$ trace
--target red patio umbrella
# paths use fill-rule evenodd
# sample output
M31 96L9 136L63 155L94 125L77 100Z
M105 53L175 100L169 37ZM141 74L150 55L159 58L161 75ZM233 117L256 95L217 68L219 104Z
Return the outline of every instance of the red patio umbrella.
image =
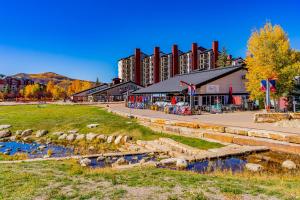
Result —
M174 105L176 105L177 101L176 103L176 97L173 96L171 100L171 104Z
M135 99L134 96L130 96L130 102L133 103L134 103Z

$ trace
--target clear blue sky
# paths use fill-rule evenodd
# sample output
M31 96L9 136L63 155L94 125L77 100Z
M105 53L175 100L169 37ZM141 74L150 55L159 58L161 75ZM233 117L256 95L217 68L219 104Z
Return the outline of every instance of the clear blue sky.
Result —
M49 71L55 72L75 78L93 80L99 77L101 81L108 81L117 75L117 60L133 53L135 47L140 47L145 53L152 53L155 45L160 46L163 52L169 52L173 43L177 43L182 51L189 50L192 42L198 42L198 44L210 48L212 40L218 40L221 47L225 46L233 56L245 56L247 41L253 29L261 27L266 21L270 21L274 24L280 24L288 34L293 48L300 49L300 3L296 0L275 1L244 0L229 1L216 0L212 1L186 0L91 0L0 0L0 74L12 75L19 72L36 73Z

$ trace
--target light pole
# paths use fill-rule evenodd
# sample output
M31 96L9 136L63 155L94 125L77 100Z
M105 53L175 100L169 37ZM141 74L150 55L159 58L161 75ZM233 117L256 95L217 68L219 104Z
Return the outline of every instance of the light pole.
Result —
M266 82L266 111L269 112L270 110L270 86L269 79L267 79Z

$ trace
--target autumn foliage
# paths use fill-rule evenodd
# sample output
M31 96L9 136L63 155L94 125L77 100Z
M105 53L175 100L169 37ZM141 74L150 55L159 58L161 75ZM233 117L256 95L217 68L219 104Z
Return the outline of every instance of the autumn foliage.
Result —
M260 88L260 84L261 80L272 79L276 79L276 87L277 89L275 93L272 93L272 97L276 98L289 95L292 90L294 86L294 77L300 74L300 68L298 55L295 51L291 49L289 40L287 35L282 28L278 25L273 26L271 23L266 23L264 27L259 30L254 31L251 36L248 42L248 50L246 60L248 71L247 77L248 81L246 85L247 89L250 93L251 99L264 99L264 94Z
M86 81L75 80L73 81L63 81L57 84L56 85L53 81L49 81L46 86L39 84L27 85L24 89L20 91L21 96L22 96L27 99L52 99L54 100L65 99L75 93L92 87L94 85L90 82Z
M78 92L88 89L92 87L92 84L89 82L85 81L75 80L76 81L72 81L71 85L68 88L67 94L70 96L71 95Z

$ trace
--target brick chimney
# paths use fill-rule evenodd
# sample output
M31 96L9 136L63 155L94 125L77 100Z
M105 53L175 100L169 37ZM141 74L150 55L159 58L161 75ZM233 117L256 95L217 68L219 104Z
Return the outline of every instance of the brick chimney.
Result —
M197 43L192 43L192 70L194 70L198 69L198 48Z
M154 50L154 64L153 62L154 70L154 83L158 83L160 80L160 49L159 47L155 47Z
M179 73L178 60L178 47L175 43L172 48L172 68L171 77L172 77L178 74Z
M140 85L141 83L141 52L139 48L136 48L135 51L135 82Z
M121 79L117 77L118 78L113 78L112 80L112 84L115 85L120 83L121 81Z
M219 46L218 41L213 41L212 46L213 54L214 54L213 58L213 62L214 68L215 68L219 67L217 66L217 62L219 54L219 48L218 50Z

